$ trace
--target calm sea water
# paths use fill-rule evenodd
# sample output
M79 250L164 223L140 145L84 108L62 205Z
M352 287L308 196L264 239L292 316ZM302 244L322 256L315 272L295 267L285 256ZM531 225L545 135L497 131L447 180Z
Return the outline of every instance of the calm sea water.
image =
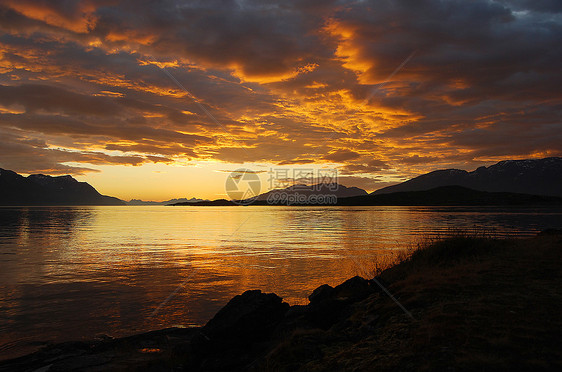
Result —
M102 334L121 336L164 327L202 325L233 296L251 288L276 293L292 304L303 303L314 288L325 283L336 285L354 275L370 275L375 264L389 263L396 253L426 238L437 235L444 236L459 230L499 236L530 236L545 228L562 228L562 208L382 207L149 207L64 207L0 208L0 360L35 350L44 343L93 338Z

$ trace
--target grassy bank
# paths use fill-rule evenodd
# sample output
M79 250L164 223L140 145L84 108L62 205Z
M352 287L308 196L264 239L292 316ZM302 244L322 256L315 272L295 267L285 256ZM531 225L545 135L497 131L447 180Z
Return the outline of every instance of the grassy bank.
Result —
M532 239L516 240L501 240L482 238L459 237L423 244L401 263L382 272L377 278L413 316L413 321L384 293L377 293L356 304L349 317L329 330L298 330L268 356L266 365L272 370L282 369L292 358L304 370L551 370L562 370L562 352L560 347L562 340L562 235L543 234ZM299 360L300 350L309 348L316 350L318 357L307 361L305 356Z
M190 330L172 329L122 339L57 345L29 356L0 364L0 370L34 370L50 366L44 371L73 370L89 371L116 370L167 371L172 370L216 371L225 370L280 371L311 371L432 370L562 370L562 269L562 234L550 233L528 239L502 240L462 236L423 244L399 263L379 273L374 281L355 277L336 287L322 286L313 292L310 305L290 307L275 295L252 291L235 297L205 327ZM395 301L379 287L380 282L394 297ZM412 316L408 316L396 301Z

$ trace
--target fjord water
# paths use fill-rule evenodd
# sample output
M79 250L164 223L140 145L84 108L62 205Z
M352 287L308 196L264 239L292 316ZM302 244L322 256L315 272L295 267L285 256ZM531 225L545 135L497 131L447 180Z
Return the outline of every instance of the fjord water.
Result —
M165 327L202 325L233 296L251 288L276 293L292 304L303 303L314 288L325 283L336 285L354 275L370 275L375 263L387 263L399 252L426 238L451 234L460 231L482 233L499 237L521 237L533 235L544 228L562 228L562 208L391 207L179 207L150 206L146 207L0 207L0 359L17 356L35 349L45 343L93 338L102 334L121 336Z

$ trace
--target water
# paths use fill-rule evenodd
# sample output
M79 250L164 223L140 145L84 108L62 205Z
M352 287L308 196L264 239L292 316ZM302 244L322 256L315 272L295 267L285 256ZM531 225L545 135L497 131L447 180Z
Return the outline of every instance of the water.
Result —
M120 336L171 326L201 326L233 296L249 289L260 289L278 294L291 304L304 303L314 288L325 283L336 285L354 275L369 275L376 263L389 263L396 253L410 247L425 238L437 235L444 236L459 230L500 236L531 236L543 228L562 228L562 208L388 207L148 207L62 207L0 208L0 360L35 350L44 343L93 338L101 334Z

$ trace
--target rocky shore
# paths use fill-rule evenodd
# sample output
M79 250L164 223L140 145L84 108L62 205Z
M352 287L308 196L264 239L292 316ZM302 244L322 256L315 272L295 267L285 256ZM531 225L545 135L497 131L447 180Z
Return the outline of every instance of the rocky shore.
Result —
M0 371L233 371L436 370L562 370L562 279L562 236L559 231L547 231L531 239L513 240L461 237L438 241L419 248L409 257L370 280L354 277L335 287L322 285L309 296L310 304L290 306L275 294L252 290L236 296L203 327L187 329L171 328L119 339L107 338L89 342L73 342L53 345L21 358L0 362Z

